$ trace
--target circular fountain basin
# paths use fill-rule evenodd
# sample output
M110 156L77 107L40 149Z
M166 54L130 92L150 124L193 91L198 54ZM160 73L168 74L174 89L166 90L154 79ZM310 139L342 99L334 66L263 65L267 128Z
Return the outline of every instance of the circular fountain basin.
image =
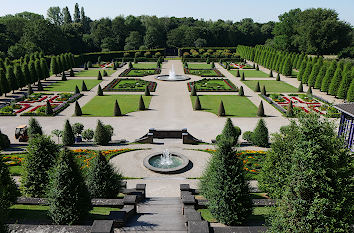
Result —
M188 80L191 78L183 75L174 75L171 79L171 76L169 75L158 75L160 76L156 76L155 78L161 81L183 81Z
M189 159L185 156L181 154L175 152L171 152L171 158L172 162L173 163L169 164L160 165L162 152L157 152L146 157L143 162L144 166L150 170L160 173L167 173L165 174L172 173L177 173L184 169L189 163Z

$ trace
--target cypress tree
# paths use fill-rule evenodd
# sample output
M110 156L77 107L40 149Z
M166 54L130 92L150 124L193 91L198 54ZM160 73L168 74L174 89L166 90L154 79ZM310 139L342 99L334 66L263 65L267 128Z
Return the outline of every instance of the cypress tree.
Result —
M244 96L244 93L243 86L240 86L239 91L239 96Z
M256 92L260 92L261 90L260 89L260 85L258 80L256 86L254 90Z
M312 94L312 90L311 86L310 86L307 91L306 94L311 96Z
M266 88L264 84L262 87L261 94L265 96L267 95L266 90Z
M6 96L7 93L10 92L10 89L8 81L5 75L5 73L3 69L0 69L0 83L1 93L2 93Z
M49 182L49 178L48 173L55 163L59 151L59 147L55 143L49 136L42 135L38 135L38 136L30 138L27 148L28 153L24 160L23 167L23 175L21 178L21 188L23 192L26 196L33 197L44 197Z
M74 77L75 75L73 69L71 67L70 72L70 77Z
M351 82L350 86L347 93L347 101L350 102L354 102L354 78Z
M91 198L116 198L120 190L122 178L121 174L117 173L113 167L104 156L101 152L95 152L99 154L94 157L91 161L87 174L86 178L86 182Z
M314 87L318 73L319 73L321 64L318 62L314 65L308 80L308 85L312 87Z
M117 99L115 102L114 109L114 116L122 116L121 110L119 106Z
M241 81L245 81L245 73L243 71L242 74Z
M88 70L88 66L86 62L84 64L84 70Z
M40 61L38 58L35 62L36 77L36 81L38 81L42 79L43 77L44 79L43 75L43 71L42 73Z
M303 86L302 81L301 81L298 88L298 92L303 92Z
M224 105L222 100L221 99L218 112L218 116L221 117L226 115Z
M50 176L50 181L48 195L49 211L49 215L54 223L65 225L77 224L86 219L92 206L87 187L84 182L80 169L74 158L74 154L65 148L60 154L56 165Z
M214 61L212 61L211 66L212 70L213 69L215 68L215 64Z
M234 126L230 118L227 118L227 119L224 126L221 136L222 137L221 140L227 140L231 141L232 145L236 146L238 141L239 136L241 135L241 131L239 127L235 126L237 127ZM220 141L220 138L219 139Z
M274 71L270 70L269 77L273 77L273 72Z
M280 74L278 72L277 77L275 80L277 81L280 81Z
M78 86L76 84L74 94L80 94L80 92Z
M53 110L49 101L46 102L46 108L45 113L48 117L49 116L53 115Z
M82 82L82 91L88 91L87 87L84 80Z
M197 96L196 87L195 88L195 83L193 83L191 89L191 96Z
M298 59L295 67L298 71L300 68L302 63L305 58L305 55L303 53L299 56L299 59Z
M102 76L100 71L99 70L97 80L102 80Z
M282 73L286 76L291 76L292 72L292 65L291 58L288 56L285 61L284 65L283 66Z
M39 123L35 118L31 117L28 124L29 125L28 128L27 132L29 137L34 137L38 135L43 135L42 128Z
M53 57L52 55L51 60L50 67L51 73L56 75L56 77L59 72L60 74L58 67L57 61L54 55Z
M6 77L9 83L10 88L13 92L14 93L18 88L17 81L14 74L12 66L8 66L6 72Z
M194 105L194 110L201 110L202 109L200 101L199 96L196 96L195 102Z
M108 75L106 70L103 70L103 76L105 77L109 76Z
M294 111L292 101L290 101L288 105L287 111L286 114L287 117L294 117Z
M321 91L326 92L328 93L329 87L333 76L336 69L337 63L335 60L333 60L330 65L326 72L326 74L322 81L321 87Z
M309 77L312 70L313 64L313 62L310 58L307 62L306 68L304 74L303 72L302 81L303 83L307 84L308 82Z
M240 72L238 68L237 70L236 77L240 77Z
M327 69L327 65L325 64L324 63L321 67L321 68L316 78L316 79L315 83L314 88L319 89L321 88L322 81L326 73Z
M61 62L60 57L61 56L56 56L56 61L58 68L58 73L60 73L64 71L64 69Z
M42 85L39 79L37 86L37 91L43 91L44 90Z
M62 72L62 75L61 80L63 81L67 81L67 79L65 73L66 72Z
M97 97L98 96L103 96L103 91L100 85L98 85Z
M330 84L329 89L329 94L334 96L336 95L342 78L343 66L343 62L339 62L337 66L336 70Z
M245 223L246 219L252 212L252 203L248 191L248 186L245 177L245 172L243 168L243 164L241 159L236 159L235 156L236 152L233 148L232 142L228 140L221 140L216 143L218 143L216 152L212 157L201 179L201 192L208 200L208 208L216 219L220 222L229 225L239 225Z
M26 86L26 81L23 75L23 73L19 64L16 64L14 67L14 73L16 80L16 84L17 82L19 89L20 87L22 91L22 88Z
M74 116L82 116L82 111L80 106L78 102L76 100L75 105L75 109Z
M139 101L138 110L141 111L146 110L145 105L143 99L143 98L141 95Z
M42 79L46 80L46 78L50 77L49 71L46 60L43 58L41 58L40 61L40 65L42 73Z
M299 81L302 81L303 75L306 69L307 63L307 58L304 58L301 64L299 72L297 78Z
M260 117L265 117L265 116L264 110L263 101L261 101L258 108L257 116Z
M23 64L22 67L22 72L24 76L24 78L26 85L29 84L31 84L31 76L29 71L28 66L27 64Z
M145 87L145 96L150 96L149 86L147 84Z
M268 129L263 119L259 119L259 120L255 129L253 132L252 137L252 141L254 145L262 147L267 147L269 144L269 136Z
M69 120L66 120L64 127L62 139L62 142L64 146L70 146L74 144L75 142L75 137L70 123Z
M343 78L342 80L337 94L338 98L342 99L346 99L349 88L352 80L354 76L354 69L351 70L353 71L348 71L344 73Z

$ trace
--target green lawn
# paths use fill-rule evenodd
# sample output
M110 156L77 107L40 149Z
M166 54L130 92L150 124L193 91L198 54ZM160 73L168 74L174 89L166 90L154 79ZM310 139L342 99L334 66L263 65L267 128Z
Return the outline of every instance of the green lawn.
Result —
M157 67L157 63L147 62L144 62L135 64L133 62L133 68L138 69L156 69Z
M142 69L132 69L134 70L130 70L126 75L123 76L130 77L141 77L150 75L154 75L155 73L155 69L144 70Z
M49 223L51 222L50 218L47 214L50 206L38 205L14 205L10 207L9 214L9 218L8 222L13 223L15 222L20 224L23 223ZM96 207L92 207L94 208L90 211L89 220L93 220L95 219L102 220L108 220L107 217L111 211L117 211L120 209L118 208Z
M203 63L188 63L188 68L191 69L212 69L211 64Z
M193 82L195 86L197 91L206 90L207 90L214 91L212 90L221 91L223 90L228 91L233 90L233 88L236 92L238 90L235 88L230 87L223 79L204 79L200 80ZM231 80L226 80L229 84L234 86L232 82L229 81Z
M295 70L292 70L292 72L291 76L297 76L299 72Z
M269 77L269 74L265 73L261 71L253 70L239 70L241 77L243 72L244 73L246 78L249 77ZM229 72L235 76L236 76L237 72L237 70L235 69L233 70L229 70Z
M96 96L88 103L82 107L83 116L90 116L109 117L113 117L115 100L119 100L118 101L122 114L126 114L131 112L138 111L138 107L140 95L106 95L104 96ZM143 96L145 107L148 108L151 100L151 96Z
M199 97L201 104L202 110L216 114L218 113L220 102L222 100L225 108L226 116L237 117L257 117L257 108L247 97L235 95L201 95ZM196 96L191 96L192 107L194 105Z
M83 70L77 73L75 73L75 76L78 77L97 77L98 75L98 71L101 71L102 77L103 75L103 69L90 69L88 70ZM116 72L116 70L110 69L105 69L107 73L109 76Z
M113 89L131 90L140 91L144 91L147 85L151 84L149 83L151 82L140 79L120 79L120 80L117 85L114 86Z
M89 90L98 85L101 81L102 80L87 79L83 80L75 79L69 79L71 80L63 81L59 81L50 85L51 86L47 86L43 89L46 91L66 92L73 92L76 90L75 89L76 84L81 91L82 83L84 80L88 90Z
M261 89L264 84L267 92L271 92L290 93L295 93L297 92L297 88L293 86L282 81L270 80L245 80L247 81L243 81L243 83L253 90L254 90L256 86L258 81L259 81Z

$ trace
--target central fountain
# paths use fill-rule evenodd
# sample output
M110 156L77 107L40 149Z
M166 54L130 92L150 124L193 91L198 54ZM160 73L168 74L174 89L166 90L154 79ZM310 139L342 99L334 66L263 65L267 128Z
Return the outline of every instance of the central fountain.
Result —
M163 81L182 81L189 80L190 78L186 76L180 75L176 75L174 70L174 66L172 64L172 67L170 71L169 70L169 75L162 75L156 76L156 79Z
M149 169L155 172L162 173L177 173L184 169L189 163L190 162L188 158L178 153L174 152L171 153L168 149L165 149L162 153L160 152L150 155L144 159L144 166Z

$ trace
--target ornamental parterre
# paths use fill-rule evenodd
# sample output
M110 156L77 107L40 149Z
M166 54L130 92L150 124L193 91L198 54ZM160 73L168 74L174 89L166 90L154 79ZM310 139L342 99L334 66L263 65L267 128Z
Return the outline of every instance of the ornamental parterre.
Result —
M189 93L194 85L196 89L199 92L237 92L239 88L235 86L230 80L221 78L222 79L213 78L215 79L209 78L210 79L205 78L197 81L187 83Z
M141 80L143 79L127 79L129 78L121 79L117 79L119 78L112 80L108 85L103 88L103 91L108 92L143 92L145 91L145 87L148 86L150 92L154 92L156 89L157 84L156 82Z

